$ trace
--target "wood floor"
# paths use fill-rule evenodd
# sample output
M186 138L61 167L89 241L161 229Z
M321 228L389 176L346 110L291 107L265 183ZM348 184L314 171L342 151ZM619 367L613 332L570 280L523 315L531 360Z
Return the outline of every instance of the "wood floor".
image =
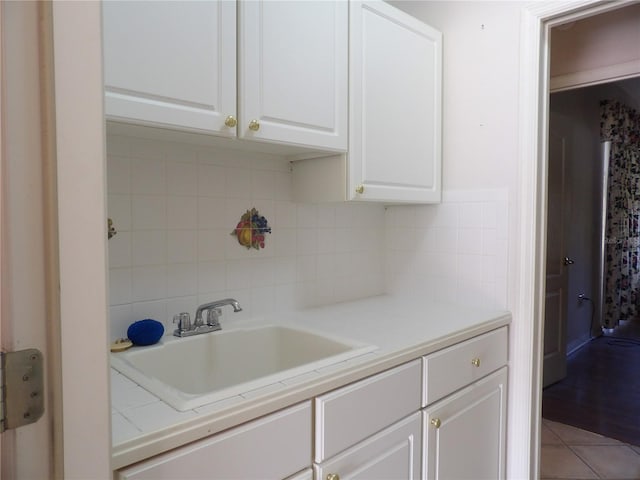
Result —
M545 389L543 393L543 417L550 420L574 426L634 445L640 445L640 324L631 324L617 329L613 337L599 337L580 349L568 358L567 378Z

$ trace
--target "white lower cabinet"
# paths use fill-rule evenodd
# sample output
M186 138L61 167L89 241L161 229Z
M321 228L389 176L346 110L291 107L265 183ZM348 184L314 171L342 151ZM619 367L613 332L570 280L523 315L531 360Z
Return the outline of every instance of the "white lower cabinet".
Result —
M315 446L314 462L319 463L366 439L394 423L419 410L421 403L421 364L419 359L413 361L330 392L315 398Z
M306 469L297 473L292 476L287 478L286 480L313 480L313 471L310 467Z
M505 454L508 327L502 327L318 396L313 399L141 462L116 472L116 478L121 480L188 479L385 480L500 480L505 478Z
M423 437L424 447L423 468L425 480L496 480L505 478L505 442L506 422L507 368L503 367L498 371L426 408L423 413Z
M419 413L414 414L324 462L314 466L316 480L335 479L352 480L418 480L420 476L422 442L421 437L421 417Z
M293 476L296 480L306 479L303 471L299 477L297 473L305 469L310 475L311 453L311 402L305 402L202 440L173 450L119 471L117 478L124 480L153 480L164 479L169 480L236 479L240 480L259 479L282 479Z

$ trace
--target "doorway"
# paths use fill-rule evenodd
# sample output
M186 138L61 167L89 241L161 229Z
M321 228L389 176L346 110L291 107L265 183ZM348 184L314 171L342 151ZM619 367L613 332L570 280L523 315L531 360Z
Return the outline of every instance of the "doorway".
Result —
M566 377L559 374L560 368L545 361L545 389L543 395L543 418L578 427L633 444L640 444L640 434L634 426L640 423L635 406L640 398L633 399L636 391L640 391L640 384L627 366L636 365L640 356L640 331L635 322L616 330L613 337L599 338L603 334L600 326L611 323L601 316L600 290L603 282L601 269L602 229L604 158L600 142L600 118L599 105L601 100L616 100L640 112L640 77L589 87L569 90L552 94L550 100L549 145L549 179L548 238L559 237L564 240L563 252L557 251L558 239L547 243L548 273L550 260L566 273L566 294L563 299L566 316L560 328L547 328L553 316L547 311L545 323L545 344L551 336L559 340L558 330L562 330L562 341L567 353ZM553 219L562 211L569 212L569 221L564 223L564 235L560 235ZM567 194L563 201L553 194L554 186L564 178ZM556 136L563 138L563 156L555 155L552 150ZM564 162L565 177L558 176L561 171ZM571 262L562 261L559 256L570 258ZM550 347L545 345L545 353Z
M554 27L635 4L633 2L603 3L588 0L577 4L546 3L533 5L523 10L521 31L522 35L521 56L523 60L521 74L519 130L521 134L520 150L519 199L522 220L519 241L521 248L521 290L517 293L518 303L513 313L531 330L517 331L514 337L518 346L524 346L521 353L516 354L516 360L522 360L524 369L527 363L526 359L531 357L531 379L532 421L530 450L531 454L531 472L534 476L539 475L540 441L540 424L542 404L542 370L545 269L546 248L547 138L549 79L550 30ZM526 396L517 398L526 402ZM529 334L530 342L526 341Z

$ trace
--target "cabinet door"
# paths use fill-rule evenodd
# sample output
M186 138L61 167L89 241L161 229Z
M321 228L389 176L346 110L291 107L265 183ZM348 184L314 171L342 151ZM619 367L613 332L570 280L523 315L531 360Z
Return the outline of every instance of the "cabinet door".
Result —
M424 410L424 457L423 462L424 476L425 480L493 480L505 478L505 448L507 368L502 369Z
M420 406L421 363L417 360L405 364L338 389L315 398L314 402L315 430L315 450L314 461L320 462L357 443L412 413L418 411Z
M153 125L168 126L235 136L235 128L225 127L225 117L236 113L236 4L234 0L201 2L129 1L103 1L103 20L105 111L108 119Z
M421 428L420 412L410 416L338 455L320 464L314 466L316 480L324 480L331 474L337 474L341 479L356 480L418 480L420 476Z
M281 1L255 1L239 3L239 96L240 110L238 132L239 137L340 151L347 151L348 2L313 0L303 2ZM256 122L253 130L249 127L252 121Z
M300 472L305 468L309 469L311 462L311 402L301 404L248 423L244 425L173 450L119 471L117 478L121 480L146 480L167 479L196 480L207 479L244 480L283 479L299 471L302 476L293 476L294 479L304 478L310 471Z
M373 200L416 203L441 201L441 70L442 42L441 33L399 10L383 2L366 2L352 1L350 14L350 116L349 174L348 199Z

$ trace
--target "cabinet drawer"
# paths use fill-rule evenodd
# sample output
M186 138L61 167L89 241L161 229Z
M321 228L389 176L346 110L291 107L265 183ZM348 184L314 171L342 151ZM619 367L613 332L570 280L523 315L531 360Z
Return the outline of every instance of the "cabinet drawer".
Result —
M420 408L421 386L421 362L419 359L315 398L315 461L320 462L370 436Z
M285 478L310 466L311 442L311 402L301 404L267 416L205 439L154 457L118 472L118 479L123 480L187 479L221 478L228 479L278 479Z
M507 326L424 357L423 405L423 407L475 381L496 370L507 363L507 351L508 337Z
M402 421L398 422L323 463L314 465L315 475L316 480L324 480L333 474L345 479L358 480L383 479L406 480L418 480L421 474L422 436L421 414L417 412Z

